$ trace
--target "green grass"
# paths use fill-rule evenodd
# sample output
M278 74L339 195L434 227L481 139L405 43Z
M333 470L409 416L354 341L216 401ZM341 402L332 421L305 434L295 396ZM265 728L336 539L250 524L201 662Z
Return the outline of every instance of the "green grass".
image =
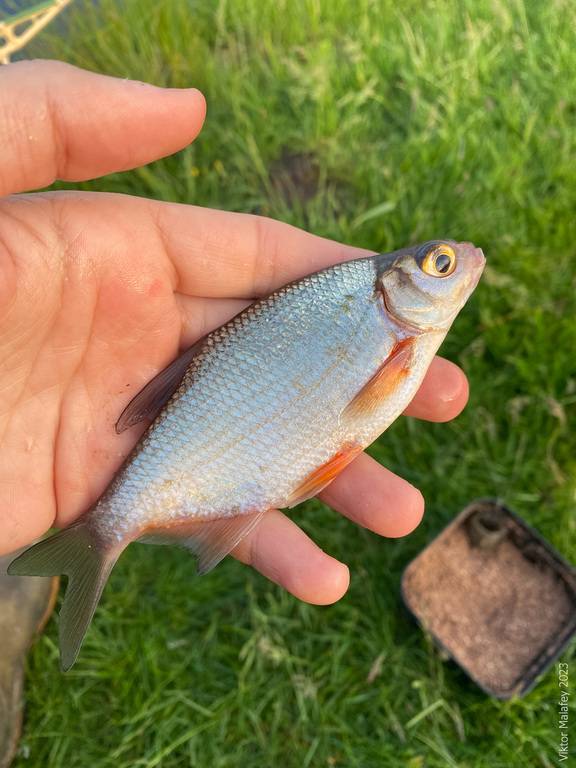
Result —
M484 279L444 344L443 353L461 363L471 379L471 402L465 413L450 426L399 420L372 449L374 456L421 487L427 502L426 522L405 541L386 541L356 527L314 502L295 513L324 548L351 565L352 585L344 600L329 609L305 606L231 560L204 579L195 579L190 557L176 550L131 547L114 572L76 668L63 677L58 670L55 620L35 647L28 666L26 721L18 768L131 768L312 766L509 768L513 766L554 766L557 761L557 678L552 670L525 700L501 703L488 699L439 654L403 612L398 589L403 567L472 497L501 496L570 559L576 561L575 484L576 324L576 7L572 0L373 1L369 0L244 0L181 2L174 0L76 2L65 14L65 36L47 31L26 53L60 58L94 70L175 86L199 85L210 102L207 123L195 145L153 166L81 186L272 215L334 238L380 251L445 234L482 245L489 261ZM306 202L284 196L270 174L287 152L311 155L317 168L316 191ZM366 682L372 664L382 656L382 672L373 683Z

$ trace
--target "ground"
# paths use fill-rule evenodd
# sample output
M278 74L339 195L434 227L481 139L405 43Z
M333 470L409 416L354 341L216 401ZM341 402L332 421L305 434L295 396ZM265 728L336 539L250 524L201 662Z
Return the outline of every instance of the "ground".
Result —
M294 513L325 549L351 565L352 585L346 597L332 608L307 607L232 560L205 578L196 578L189 554L171 549L133 546L122 558L111 579L77 666L65 676L57 668L57 621L52 621L28 660L26 720L17 768L131 768L311 766L506 768L557 764L558 674L554 667L524 700L502 703L489 699L439 654L402 608L398 585L405 565L471 498L500 496L572 561L576 560L574 407L576 402L576 175L576 7L571 0L394 1L390 0L238 0L181 3L176 0L81 1L65 12L64 24L44 33L25 53L62 59L94 70L176 86L198 85L207 96L210 113L198 142L176 156L143 169L82 186L275 216L326 236L381 251L440 236L471 240L484 249L489 264L482 282L441 349L465 369L471 381L471 404L452 425L434 425L401 419L372 448L373 455L422 489L428 509L419 531L402 541L380 540L312 501ZM564 656L576 681L573 651Z

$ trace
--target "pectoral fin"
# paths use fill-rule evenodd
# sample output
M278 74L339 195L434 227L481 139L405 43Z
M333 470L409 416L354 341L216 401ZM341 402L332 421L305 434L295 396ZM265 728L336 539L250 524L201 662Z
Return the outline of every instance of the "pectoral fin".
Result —
M190 364L204 346L204 341L200 340L177 358L148 382L140 392L134 397L123 411L116 424L115 429L118 434L143 421L152 420L177 389Z
M362 450L362 446L354 443L351 443L346 445L325 463L311 472L298 486L292 493L286 503L286 507L291 508L316 495L332 481Z
M413 338L407 338L397 343L382 365L356 395L344 410L343 417L364 417L377 407L380 403L394 392L409 372L413 348Z
M265 513L265 510L259 512L215 519L181 523L177 523L171 526L151 527L138 540L145 543L162 544L180 544L193 552L198 557L198 574L205 574L216 566L255 527Z

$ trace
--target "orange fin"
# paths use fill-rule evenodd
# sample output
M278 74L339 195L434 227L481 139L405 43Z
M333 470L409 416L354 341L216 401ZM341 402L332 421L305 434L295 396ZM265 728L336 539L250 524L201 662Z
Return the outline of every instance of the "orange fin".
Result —
M312 471L298 487L293 492L287 500L286 507L291 508L304 501L316 495L332 481L362 450L361 446L354 443L346 444L346 445L330 459L319 467Z
M411 337L397 343L385 361L372 377L362 388L344 410L343 415L349 417L366 416L398 387L402 380L409 372L409 368L412 356L413 344L413 338Z
M178 388L190 364L203 348L205 340L201 339L172 362L145 385L143 389L130 401L120 416L115 427L116 433L119 434L140 422L154 419L158 413Z
M214 568L257 524L265 513L266 510L256 513L206 520L193 521L166 526L151 527L138 539L142 542L156 544L179 544L191 550L198 557L198 573L203 574Z

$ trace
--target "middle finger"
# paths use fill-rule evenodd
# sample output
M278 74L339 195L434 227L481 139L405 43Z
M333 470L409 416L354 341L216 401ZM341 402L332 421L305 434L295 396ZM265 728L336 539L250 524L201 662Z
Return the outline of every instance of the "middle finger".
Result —
M389 537L399 537L410 533L421 521L424 511L424 499L419 490L406 481L381 465L367 454L362 453L318 496L321 500L356 523L381 535Z

